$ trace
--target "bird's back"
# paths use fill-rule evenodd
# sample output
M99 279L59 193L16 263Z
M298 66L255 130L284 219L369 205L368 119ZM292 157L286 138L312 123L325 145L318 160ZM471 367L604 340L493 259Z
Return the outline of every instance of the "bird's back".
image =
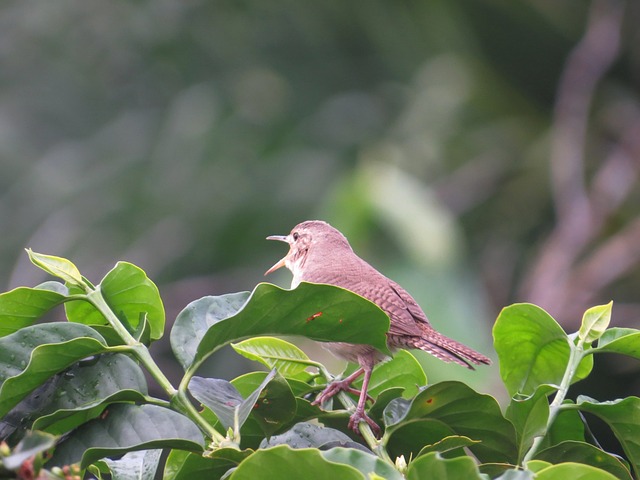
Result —
M411 296L400 286L382 274L364 260L351 251L349 255L338 256L340 262L327 262L336 255L318 255L310 256L305 266L305 271L301 281L330 284L345 288L361 296L378 305L390 317L391 325L389 333L393 335L404 335L421 336L424 330L417 323L423 324L424 327L431 328L426 315Z
M385 276L349 249L349 255L335 255L336 251L324 252L311 252L305 264L304 273L297 281L331 284L347 289L378 305L390 317L390 328L387 335L390 348L414 348L423 350L446 362L454 362L473 369L469 362L477 364L491 364L490 359L470 348L437 332L430 324L425 313L410 294L401 286Z

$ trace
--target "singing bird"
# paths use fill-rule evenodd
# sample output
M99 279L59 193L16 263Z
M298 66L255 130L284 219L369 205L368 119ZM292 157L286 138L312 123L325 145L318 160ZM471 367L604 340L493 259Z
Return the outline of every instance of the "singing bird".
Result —
M401 348L423 350L446 362L454 362L473 370L472 364L491 364L490 359L468 347L437 332L431 325L426 315L411 295L402 287L385 276L355 254L345 236L339 231L324 221L313 220L300 223L287 235L275 235L267 237L268 240L278 240L289 244L289 253L267 271L266 275L284 266L293 273L291 289L303 282L328 284L345 288L377 304L390 317L390 326L387 336L387 345L391 351ZM381 429L365 412L366 400L370 398L367 392L373 367L387 357L370 345L333 342L323 345L337 356L360 365L359 369L344 379L333 381L317 397L313 403L320 405L341 391L349 391L360 396L355 412L350 416L349 427L358 434L360 421L365 421L378 437ZM364 374L361 391L351 388L352 382Z

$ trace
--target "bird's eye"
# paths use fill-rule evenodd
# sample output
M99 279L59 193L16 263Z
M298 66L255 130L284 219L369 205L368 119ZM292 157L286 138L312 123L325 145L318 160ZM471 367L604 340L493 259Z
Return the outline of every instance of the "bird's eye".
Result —
M296 232L295 231L292 235L293 240L296 241L298 240L299 236L300 235Z

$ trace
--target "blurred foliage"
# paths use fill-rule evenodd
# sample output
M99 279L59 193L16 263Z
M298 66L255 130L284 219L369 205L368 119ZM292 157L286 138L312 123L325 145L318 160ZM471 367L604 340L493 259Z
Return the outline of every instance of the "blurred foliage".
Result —
M502 305L530 299L524 286L557 222L550 174L551 142L555 130L554 107L566 61L589 25L591 2L528 0L464 0L339 2L167 0L104 2L13 0L0 5L0 230L0 280L4 290L41 281L26 265L24 246L74 258L88 278L100 278L120 259L138 264L160 285L170 322L185 304L201 295L251 289L282 251L262 240L269 234L285 233L299 221L321 216L347 234L358 253L415 295L439 330L485 351L489 348L490 325ZM584 183L595 186L605 158L619 145L631 160L628 170L612 168L607 192L616 191L616 182L630 183L618 206L578 252L585 257L635 221L640 190L635 181L640 161L639 133L640 6L611 0L596 3L625 9L615 63L596 79L584 143ZM614 299L621 324L638 325L638 249L629 249L621 258L628 263L570 308L537 300L563 323L576 324L585 306ZM466 376L462 369L447 370L436 363L432 379ZM485 390L492 388L485 377L475 376ZM285 285L290 278L283 271L278 278Z

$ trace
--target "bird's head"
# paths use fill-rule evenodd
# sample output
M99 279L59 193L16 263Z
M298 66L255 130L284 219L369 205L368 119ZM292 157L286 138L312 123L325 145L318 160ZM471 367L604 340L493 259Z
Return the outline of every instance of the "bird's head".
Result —
M339 249L347 248L351 250L347 239L336 229L324 221L314 220L303 222L295 226L288 235L273 235L266 238L269 240L278 240L289 244L289 250L285 257L271 267L265 274L266 275L282 267L286 267L297 277L301 277L302 269L309 256L310 251L322 252L325 255L329 255Z

